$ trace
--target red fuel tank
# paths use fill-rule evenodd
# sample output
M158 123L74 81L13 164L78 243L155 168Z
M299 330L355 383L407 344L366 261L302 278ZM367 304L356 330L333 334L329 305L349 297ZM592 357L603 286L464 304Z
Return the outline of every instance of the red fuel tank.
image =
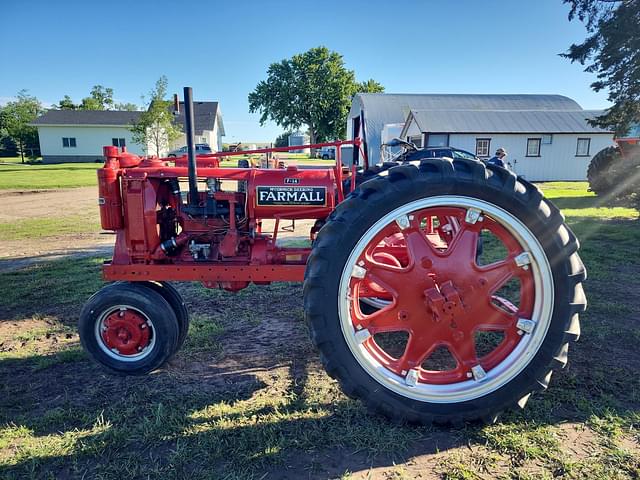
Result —
M289 167L286 169L256 170L248 185L249 201L253 207L256 218L292 218L307 219L324 218L335 207L336 187L334 171L330 169L299 169L295 167Z
M100 211L101 225L104 230L117 230L123 228L122 200L119 173L117 169L105 167L97 170L99 193L98 201Z

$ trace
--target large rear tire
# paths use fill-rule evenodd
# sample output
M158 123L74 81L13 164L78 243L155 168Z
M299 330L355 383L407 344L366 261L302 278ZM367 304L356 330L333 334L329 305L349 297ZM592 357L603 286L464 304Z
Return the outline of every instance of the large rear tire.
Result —
M532 392L547 388L553 370L566 365L569 343L579 338L579 314L587 305L581 283L587 274L577 253L578 241L565 224L561 213L535 187L506 170L467 160L428 159L416 164L398 166L363 184L340 204L319 233L307 265L304 287L304 312L327 373L338 380L346 394L362 400L370 409L397 421L451 423L477 419L494 420L506 408L525 405ZM506 258L478 266L478 238L487 230L506 246ZM480 353L479 334L502 334L502 339L487 353ZM510 281L517 281L518 299L515 304L501 297L503 288ZM432 357L443 348L449 352L453 365L434 366ZM453 238L447 238L442 223L457 218L458 227ZM360 308L362 299L373 297L383 305L375 311ZM384 336L399 333L406 339L389 342Z
M622 156L618 147L607 147L596 154L592 159L588 167L587 174L590 190L601 196L609 194L615 190L616 186L620 181L618 170L622 161Z

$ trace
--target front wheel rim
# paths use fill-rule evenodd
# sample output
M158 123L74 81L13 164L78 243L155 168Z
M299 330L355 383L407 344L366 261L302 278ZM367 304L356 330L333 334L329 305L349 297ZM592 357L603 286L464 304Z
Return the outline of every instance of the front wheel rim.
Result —
M137 362L149 356L153 350L156 342L156 332L153 323L145 313L129 305L116 305L107 309L100 315L95 324L94 333L95 340L102 351L112 359L122 362Z
M385 387L405 397L425 402L452 403L473 400L493 392L512 380L529 365L545 338L551 322L553 306L553 279L550 265L542 247L531 231L511 213L486 201L469 197L446 195L415 200L384 215L356 243L343 269L339 287L338 310L342 333L352 354L368 374ZM508 256L502 261L483 266L477 265L477 235L486 228L497 231L508 246ZM459 218L459 230L444 250L430 240L425 228L426 219ZM505 340L486 357L476 355L476 347L469 347L477 331L498 330L502 329ZM406 330L408 339L402 354L395 358L379 347L376 334ZM442 346L451 352L456 368L436 372L423 368L421 352L427 357ZM520 281L521 304L516 307L505 301L496 302L496 290L514 276ZM368 305L373 297L382 307L380 311L365 316L360 309L362 299ZM403 238L406 255L392 245L388 238ZM489 302L504 306L499 314L490 309ZM400 260L386 260L390 251ZM381 245L390 247L379 255Z

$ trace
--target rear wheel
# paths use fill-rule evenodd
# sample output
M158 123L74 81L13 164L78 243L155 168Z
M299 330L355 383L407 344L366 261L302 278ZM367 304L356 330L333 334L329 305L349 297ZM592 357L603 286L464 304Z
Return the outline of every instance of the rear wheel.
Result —
M162 366L175 352L179 334L178 321L172 307L161 294L145 286L128 283L116 283L104 287L90 298L82 309L79 320L79 334L82 345L87 353L104 368L114 373L130 375L139 375L148 373Z
M587 175L589 183L590 189L598 195L605 195L613 191L619 181L623 180L615 170L618 170L622 161L622 157L619 149L615 147L609 147L602 150L595 155L588 166Z
M564 366L569 343L579 337L578 313L586 306L581 285L585 271L576 252L579 245L556 208L545 200L536 188L502 169L486 168L477 161L430 159L418 164L391 168L386 175L368 181L336 209L319 234L305 274L305 314L328 373L338 379L345 392L364 401L370 408L399 421L444 422L478 419L493 420L502 410L515 405L524 406L532 391L546 388L553 369ZM478 247L484 237L482 253Z

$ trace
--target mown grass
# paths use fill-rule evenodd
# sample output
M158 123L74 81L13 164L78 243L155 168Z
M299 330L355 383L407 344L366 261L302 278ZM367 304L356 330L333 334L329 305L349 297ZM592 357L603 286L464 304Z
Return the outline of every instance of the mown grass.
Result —
M100 222L97 216L97 212L92 212L85 215L71 215L59 217L40 217L18 220L7 222L0 222L0 241L6 240L37 239L52 237L57 237L74 234L97 232L101 230Z
M0 189L9 189L30 190L64 188L91 186L97 185L96 169L101 165L94 163L63 163L50 165L38 164L30 164L0 165Z
M305 336L300 284L255 285L234 295L190 284L178 286L194 314L187 343L168 369L143 378L122 378L104 374L80 351L74 328L80 306L103 283L99 275L100 259L63 260L33 266L14 272L0 273L0 323L13 326L0 341L0 478L230 478L367 478L368 469L383 466L385 478L413 478L426 473L450 479L519 478L623 479L640 477L640 359L636 353L640 335L640 255L640 224L637 210L625 206L611 219L583 184L542 184L547 195L566 208L567 222L582 240L581 254L590 274L585 286L591 305L582 317L583 336L571 349L569 367L555 375L548 391L532 398L524 411L508 413L496 426L469 425L453 428L392 425L384 419L367 414L360 403L347 399L323 371ZM224 364L229 355L250 355L257 344L264 356L251 358L244 365ZM438 452L437 461L423 460Z

